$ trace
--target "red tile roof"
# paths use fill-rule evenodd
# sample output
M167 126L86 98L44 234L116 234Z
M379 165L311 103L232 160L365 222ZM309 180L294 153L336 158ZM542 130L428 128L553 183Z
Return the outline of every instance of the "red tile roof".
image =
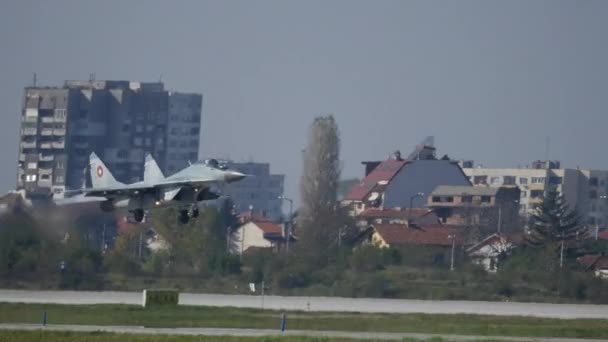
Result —
M608 229L606 229L604 230L599 232L598 235L598 239L607 240L608 240Z
M248 211L241 213L238 217L240 222L242 223L251 222L249 221L258 222L271 222L271 220L263 215L257 214L252 211Z
M587 269L608 270L608 257L600 255L584 255L576 260L581 264Z
M281 235L282 233L282 228L278 225L271 222L266 221L262 222L254 222L256 221L252 222L258 227L266 234Z
M390 181L402 168L407 162L406 160L398 160L391 159L384 161L379 165L357 185L353 186L350 191L345 197L344 200L362 201L376 185L379 181Z
M382 238L386 243L395 245L410 244L424 245L447 246L451 246L453 240L448 236L452 235L456 235L456 244L461 244L463 238L460 238L456 228L452 226L438 225L429 225L417 228L410 228L406 225L400 224L378 224L373 226L375 230Z
M372 208L364 210L357 216L361 218L372 219L380 218L395 219L401 219L416 218L424 216L432 212L431 210L424 208L412 208L410 213L410 209L381 209Z

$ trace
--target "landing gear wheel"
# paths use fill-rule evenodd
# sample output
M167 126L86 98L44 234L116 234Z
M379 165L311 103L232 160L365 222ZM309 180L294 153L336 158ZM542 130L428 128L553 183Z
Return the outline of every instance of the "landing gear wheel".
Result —
M179 222L183 224L187 224L189 221L190 217L188 211L189 210L180 210L179 218Z
M133 210L133 216L135 221L139 223L140 223L143 221L144 217L144 213L143 209L137 209Z
M193 218L197 218L199 215L199 208L197 206L193 206L191 210L191 212L190 216Z

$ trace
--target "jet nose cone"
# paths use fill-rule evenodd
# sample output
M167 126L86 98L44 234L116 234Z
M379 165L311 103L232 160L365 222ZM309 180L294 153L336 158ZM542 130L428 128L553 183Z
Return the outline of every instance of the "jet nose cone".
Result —
M224 178L227 183L235 182L240 180L246 177L246 175L239 172L231 171L227 171L225 174Z

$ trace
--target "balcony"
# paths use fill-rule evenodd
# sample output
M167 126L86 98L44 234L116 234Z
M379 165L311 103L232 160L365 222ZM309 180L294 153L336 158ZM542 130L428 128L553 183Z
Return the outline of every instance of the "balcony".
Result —
M37 135L37 128L31 127L21 128L21 134L27 136L33 136Z
M41 131L41 135L44 136L52 136L53 134L53 130L49 128L43 128Z
M22 141L20 145L22 149L35 148L36 148L36 141L28 142Z
M45 143L41 143L40 146L41 149L52 149L52 144L49 142L43 142Z
M19 157L19 161L24 162L26 157L27 156L23 153L20 153Z
M65 147L65 142L61 141L63 142L52 142L52 148L57 149L64 149Z
M51 168L39 168L38 171L40 176L45 175L52 175L53 169Z
M66 128L58 129L57 128L53 130L53 135L58 136L65 136L66 132Z
M38 117L36 116L24 116L22 120L23 122L30 123L37 123L38 121Z
M41 117L41 122L44 123L54 123L55 121L54 117Z
M55 160L54 159L54 155L52 154L39 154L39 161L47 162Z

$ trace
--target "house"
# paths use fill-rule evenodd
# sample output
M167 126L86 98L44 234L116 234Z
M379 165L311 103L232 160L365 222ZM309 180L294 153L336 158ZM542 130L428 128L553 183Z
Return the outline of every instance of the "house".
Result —
M350 215L354 217L359 215L365 210L371 208L381 209L398 208L422 208L426 206L425 194L429 194L439 185L471 185L468 178L463 172L458 163L447 158L436 159L434 153L434 147L425 146L407 159L402 159L399 151L395 152L388 160L377 162L362 162L366 167L366 175L359 184L354 185L341 202L343 207L347 207Z
M385 209L369 208L360 213L355 219L359 227L367 227L373 224L407 224L409 223L417 225L431 225L439 223L439 219L433 211L425 208L415 208L409 209L395 208Z
M382 249L389 248L398 249L404 257L402 262L415 266L428 265L426 266L445 264L448 260L452 261L456 247L461 247L463 243L463 238L456 227L436 224L432 225L418 226L409 226L405 224L373 224L365 231L360 234L357 240L359 245L371 245Z
M240 226L230 235L228 244L231 253L236 254L242 254L250 249L261 248L269 248L275 251L283 249L287 242L283 225L277 224L262 216L257 215L251 212L246 212L239 217ZM295 242L294 236L291 236L289 242Z
M595 275L600 278L604 279L608 279L608 256L600 255L585 255L576 259L581 265L585 267L585 270L590 271L594 271Z
M437 215L444 223L457 220L465 224L488 224L500 226L503 225L517 225L519 220L519 205L520 191L518 187L514 186L491 187L481 186L457 186L439 185L429 195L427 201L427 206L435 211Z
M471 258L475 264L482 266L487 272L496 272L499 264L502 260L514 247L512 241L505 236L497 233L498 234L493 234L467 249L467 253Z

